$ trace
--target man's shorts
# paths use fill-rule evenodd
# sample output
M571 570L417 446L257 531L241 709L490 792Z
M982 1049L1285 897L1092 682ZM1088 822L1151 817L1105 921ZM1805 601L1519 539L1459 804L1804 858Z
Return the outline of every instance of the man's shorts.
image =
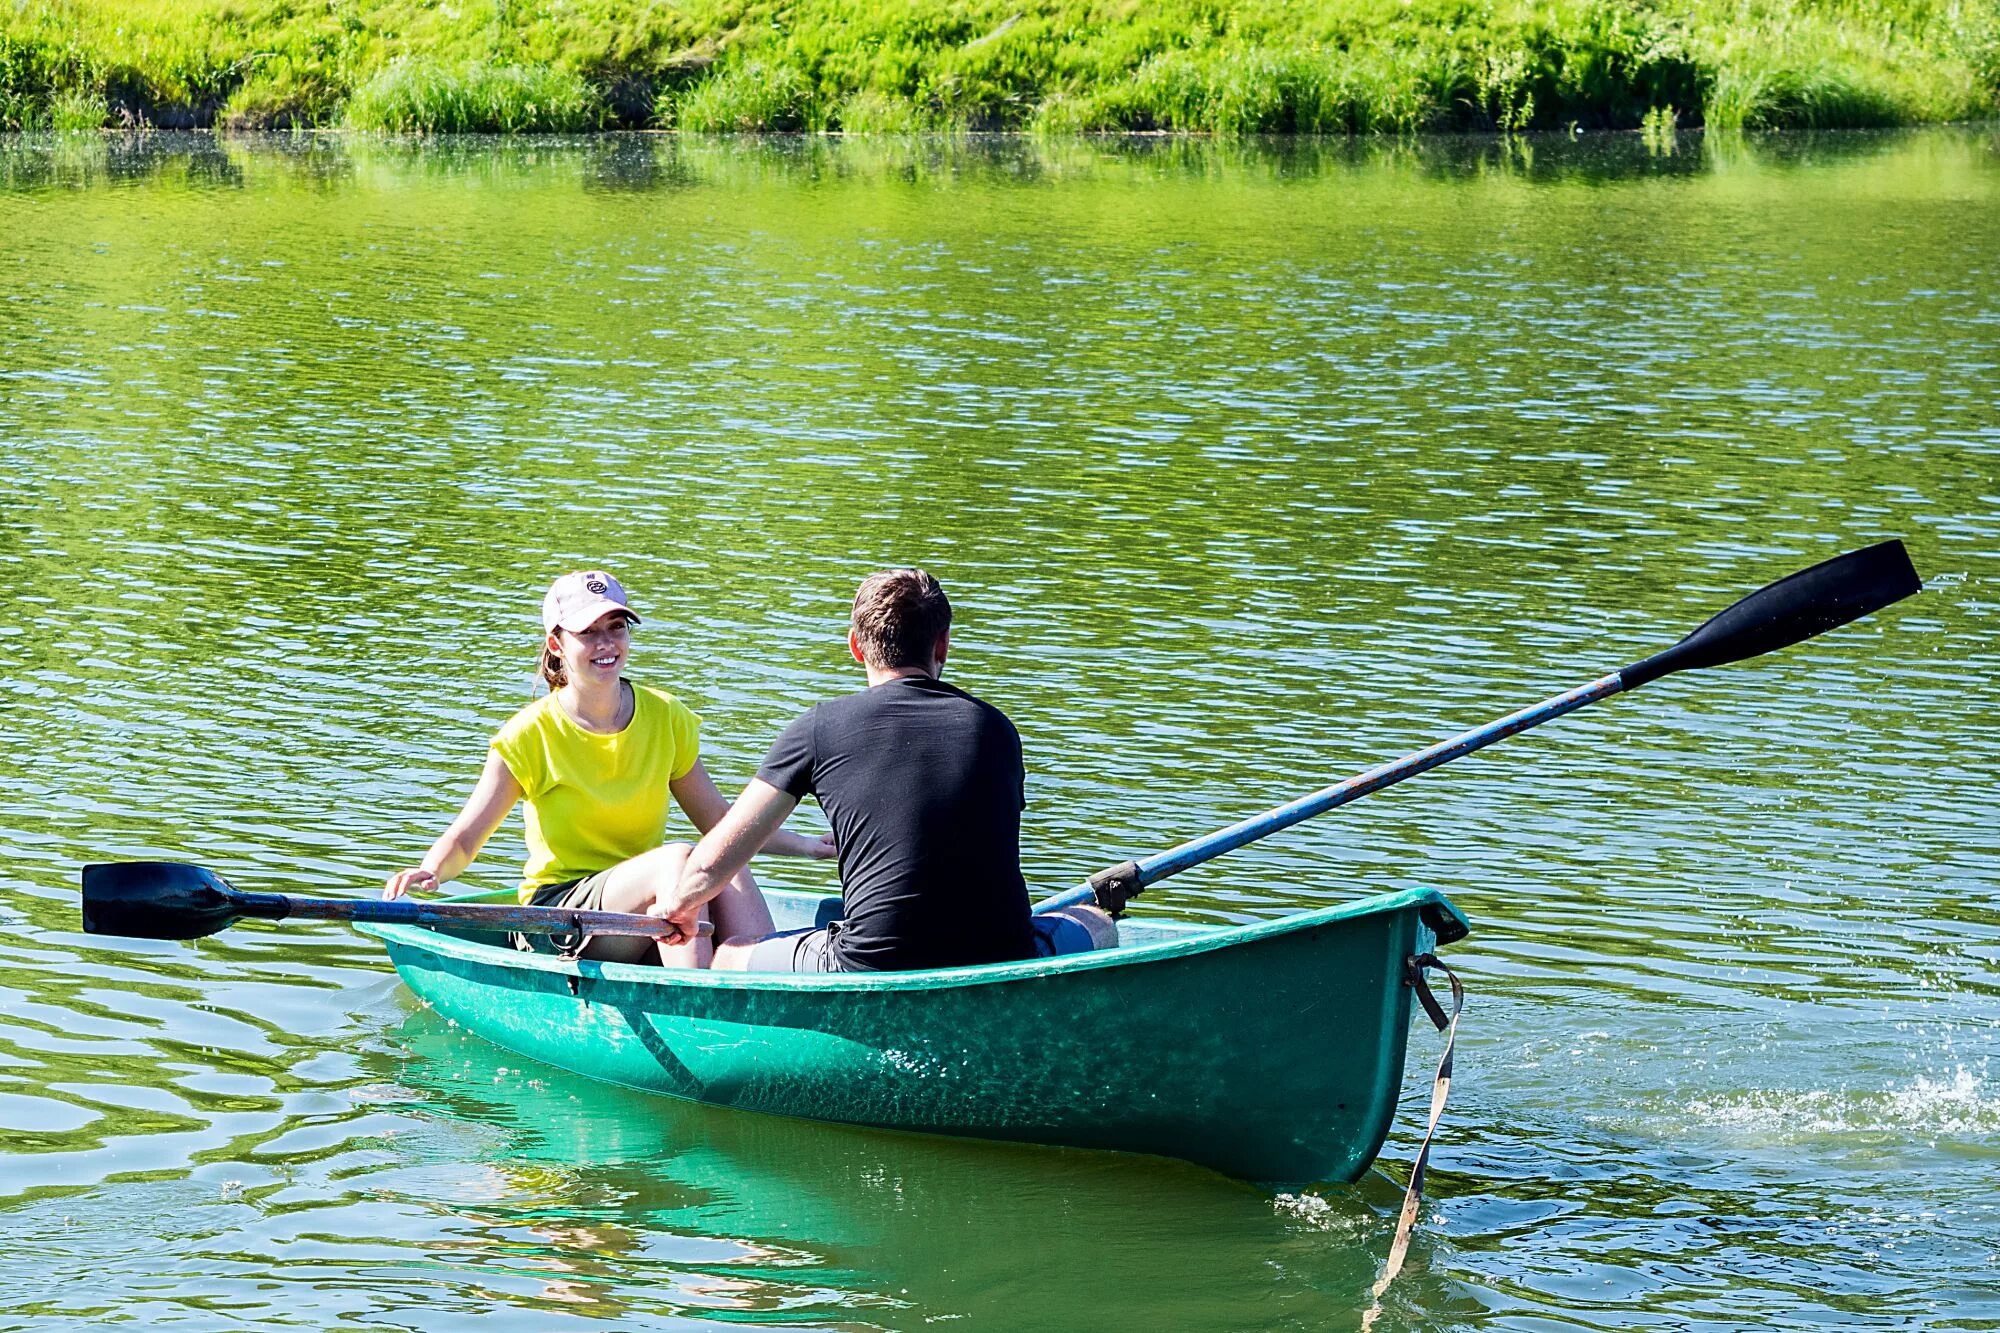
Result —
M603 897L608 870L578 879L551 884L535 890L527 905L590 911L603 911ZM571 955L582 946L583 940L571 934L551 935L547 933L511 933L514 946L521 951Z
M838 928L838 922L828 926L787 931L767 938L755 945L745 962L744 971L760 972L826 973L842 971L831 945ZM1037 958L1089 951L1096 946L1088 927L1068 916L1038 915L1030 918Z
M836 972L842 970L831 948L834 926L792 930L768 937L754 945L744 963L744 971L811 973Z

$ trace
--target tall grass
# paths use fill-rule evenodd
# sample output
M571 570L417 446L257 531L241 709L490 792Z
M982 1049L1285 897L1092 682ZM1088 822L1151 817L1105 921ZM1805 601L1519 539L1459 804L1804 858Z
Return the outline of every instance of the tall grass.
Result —
M1152 57L1123 82L1103 91L1081 94L1062 114L1064 128L1211 132L1226 135L1273 133L1329 134L1403 132L1450 124L1449 110L1465 82L1455 61L1425 49L1349 52L1289 52L1254 47L1213 56L1178 50Z
M102 93L75 87L56 93L47 104L47 128L57 131L83 131L103 128L107 121L107 103Z
M342 89L321 69L286 59L262 62L230 95L219 112L218 122L229 129L260 130L303 128L334 123L341 118L346 98Z
M1904 123L1989 116L2000 110L2000 4L1988 0L1146 0L474 0L7 0L0 4L0 128L50 122L63 95L72 119L83 116L81 96L98 97L112 121L260 126L334 124L413 131L511 131L654 125L697 131L790 130L893 134L935 129L1164 130L1204 133L1395 133L1434 129L1638 128L1650 114L1672 106L1681 125L1738 128Z
M418 57L395 60L356 90L345 106L345 122L350 128L401 133L536 132L568 132L595 127L599 120L598 97L579 75L544 65L498 65L478 63L450 67Z
M1774 15L1709 36L1702 61L1708 77L1702 105L1706 125L1725 130L1795 127L1849 128L1892 125L1915 120L1947 119L1965 115L1975 79L1967 68L1957 94L1943 79L1912 74L1922 68L1923 50L1896 31L1879 32L1836 13L1805 16L1795 13Z
M824 120L810 79L795 66L752 59L729 65L672 101L670 111L659 112L661 120L685 131L699 133L743 131L791 131L824 128Z
M908 135L950 127L925 114L924 110L909 100L891 97L869 88L853 95L838 104L832 115L832 125L842 132L851 134Z

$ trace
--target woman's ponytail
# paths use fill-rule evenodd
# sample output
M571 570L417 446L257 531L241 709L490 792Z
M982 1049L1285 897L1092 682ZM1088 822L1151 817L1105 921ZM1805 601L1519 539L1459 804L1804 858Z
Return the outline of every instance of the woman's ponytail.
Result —
M560 655L549 649L545 638L538 659L539 673L552 693L562 688L567 682L566 668Z

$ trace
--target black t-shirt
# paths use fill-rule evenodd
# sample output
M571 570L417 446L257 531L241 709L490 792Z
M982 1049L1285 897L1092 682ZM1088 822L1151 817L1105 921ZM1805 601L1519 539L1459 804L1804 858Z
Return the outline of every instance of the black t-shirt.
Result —
M795 797L816 796L837 839L845 918L831 947L843 970L881 971L969 965L1032 957L1029 905L1019 860L1019 827L1026 783L1018 734L1003 712L950 685L927 677L902 677L812 707L783 731L756 776Z

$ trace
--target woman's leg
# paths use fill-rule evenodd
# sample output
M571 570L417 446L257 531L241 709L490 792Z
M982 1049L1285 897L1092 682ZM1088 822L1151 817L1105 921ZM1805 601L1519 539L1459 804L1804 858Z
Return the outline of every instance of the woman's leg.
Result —
M741 938L760 938L775 933L776 928L767 904L757 886L750 870L746 866L708 906L709 918L715 925L715 938L719 941Z
M676 841L628 860L605 873L604 911L645 913L678 883L692 845ZM749 870L745 868L704 910L704 918L714 923L715 940L770 935L776 927ZM659 944L635 937L607 937L593 941L585 951L587 956L642 962L654 950L664 966L707 967L711 962L713 942L705 937L677 945Z
M634 857L604 873L603 911L648 914L663 890L676 884L692 846L684 842L673 842ZM584 951L585 956L610 960L637 962L656 961L668 967L708 967L713 943L706 936L676 944L631 936L594 937Z

